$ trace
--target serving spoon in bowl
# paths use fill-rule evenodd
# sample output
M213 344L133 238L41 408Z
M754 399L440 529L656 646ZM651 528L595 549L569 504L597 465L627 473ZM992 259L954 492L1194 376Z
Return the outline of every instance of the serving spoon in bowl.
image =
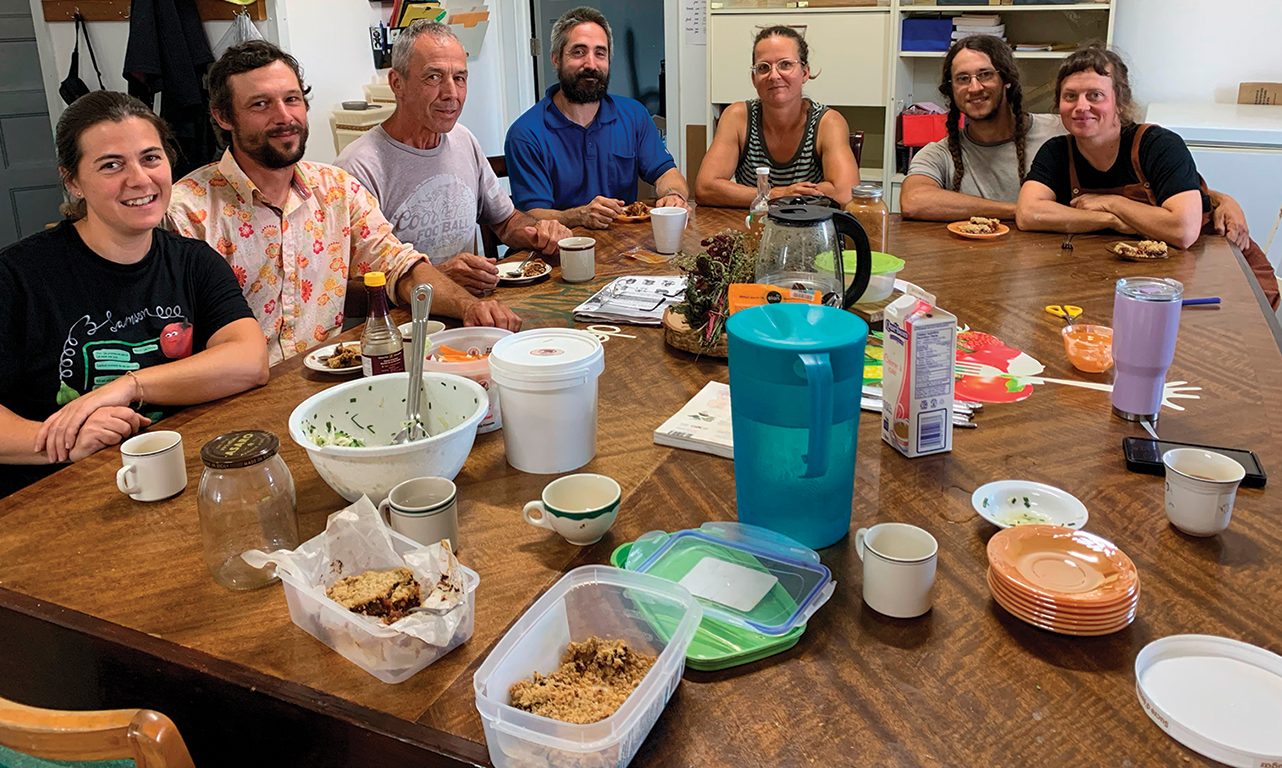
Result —
M433 294L432 285L424 283L415 286L412 291L412 310L411 353L407 390L405 427L393 437L392 444L396 445L423 439L430 435L421 418L422 379L424 366L427 323Z

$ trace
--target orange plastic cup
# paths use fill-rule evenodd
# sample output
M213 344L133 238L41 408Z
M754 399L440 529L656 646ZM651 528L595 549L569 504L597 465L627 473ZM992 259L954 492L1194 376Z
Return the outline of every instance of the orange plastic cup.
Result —
M1068 358L1074 367L1083 372L1097 373L1106 371L1113 366L1112 344L1113 332L1111 328L1097 325L1075 324L1064 327L1062 333L1065 349Z

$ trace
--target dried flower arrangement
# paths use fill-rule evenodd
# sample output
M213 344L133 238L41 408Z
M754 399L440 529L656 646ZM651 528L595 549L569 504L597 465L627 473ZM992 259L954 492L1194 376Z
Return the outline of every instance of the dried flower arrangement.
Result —
M720 342L728 315L726 310L729 286L733 283L753 283L759 234L752 231L728 229L701 241L704 251L696 255L682 253L672 262L688 276L684 300L673 307L673 311L681 315L690 329L698 333L700 346L709 350Z

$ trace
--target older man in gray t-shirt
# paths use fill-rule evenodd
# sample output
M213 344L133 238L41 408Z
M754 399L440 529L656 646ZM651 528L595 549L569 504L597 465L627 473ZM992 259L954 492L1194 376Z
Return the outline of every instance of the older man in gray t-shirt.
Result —
M530 249L549 255L558 252L557 242L573 233L558 221L538 221L515 209L473 134L457 122L467 94L467 55L447 25L419 20L402 32L393 48L389 83L397 99L397 108L385 122L356 140L342 151L335 163L358 178L377 198L397 237L425 253L442 272L474 294L482 294L497 285L499 271L489 260L473 252L476 223L489 226L506 245Z

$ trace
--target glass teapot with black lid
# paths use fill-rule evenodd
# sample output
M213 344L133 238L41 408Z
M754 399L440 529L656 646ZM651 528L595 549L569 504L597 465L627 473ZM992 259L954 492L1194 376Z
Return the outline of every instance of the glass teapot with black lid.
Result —
M755 272L756 282L790 289L818 291L824 304L847 309L865 292L871 276L872 256L867 235L857 219L844 211L810 205L771 205L762 233ZM845 277L843 247L847 238L852 242L857 255L856 270L848 286Z

